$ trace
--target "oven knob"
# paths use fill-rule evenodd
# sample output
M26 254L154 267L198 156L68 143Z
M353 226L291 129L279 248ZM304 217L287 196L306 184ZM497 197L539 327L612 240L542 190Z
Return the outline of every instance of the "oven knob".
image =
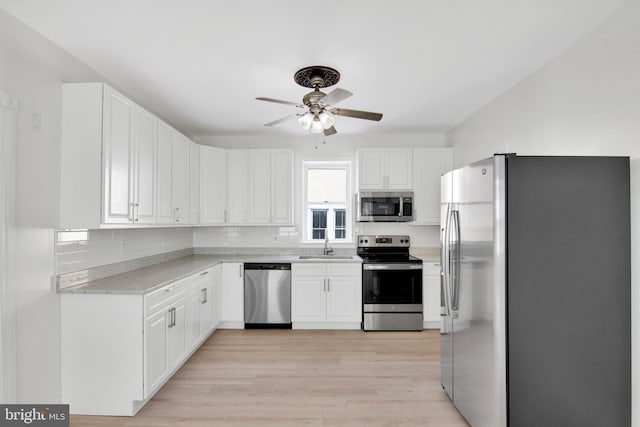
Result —
M368 240L365 240L365 243L368 243Z

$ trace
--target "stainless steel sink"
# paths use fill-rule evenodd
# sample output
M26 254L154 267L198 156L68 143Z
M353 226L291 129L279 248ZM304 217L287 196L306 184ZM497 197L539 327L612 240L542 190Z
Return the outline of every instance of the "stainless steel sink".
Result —
M315 259L330 260L332 259L337 260L348 260L353 259L353 256L348 256L328 255L304 255L299 257L300 260L311 260Z

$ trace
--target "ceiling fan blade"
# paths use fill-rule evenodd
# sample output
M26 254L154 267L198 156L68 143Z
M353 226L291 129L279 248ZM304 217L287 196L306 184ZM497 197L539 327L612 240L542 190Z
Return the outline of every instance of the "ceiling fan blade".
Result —
M364 111L347 109L338 108L334 108L330 110L331 114L339 116L343 116L376 121L380 121L383 115L382 113L376 113Z
M337 133L337 131L334 126L333 126L329 128L324 130L324 134L325 136L329 136L333 135Z
M303 105L298 103L287 101L270 98L264 97L257 97L256 100L266 101L271 102L295 106L299 108L305 108L307 107Z
M287 121L293 118L298 116L297 114L293 114L273 121L265 124L264 126L271 126L276 125L283 122Z
M337 88L319 100L319 103L326 105L334 105L353 95L351 92L340 88Z

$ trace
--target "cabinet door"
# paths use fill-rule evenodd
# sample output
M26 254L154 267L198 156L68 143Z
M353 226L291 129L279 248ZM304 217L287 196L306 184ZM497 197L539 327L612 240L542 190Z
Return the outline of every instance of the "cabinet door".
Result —
M271 175L270 170L270 154L268 150L251 150L249 154L249 174L250 178L249 195L248 224L268 224L270 221L270 179Z
M140 108L136 108L135 116L134 167L134 222L140 224L156 224L156 219L156 119L154 116Z
M365 149L363 150L358 150L357 157L358 189L362 190L373 189L380 189L384 188L385 165L384 164L384 154L382 150L373 150Z
M204 287L200 291L201 295L200 302L200 339L201 339L208 335L214 327L213 322L213 283L209 283Z
M293 224L293 153L289 150L273 150L271 153L271 187L270 191L271 201L271 213L270 215L272 224Z
M191 290L195 294L192 309L198 313L198 331L192 331L195 340L198 341L208 334L212 328L213 310L212 312L213 298L213 283L214 285L213 269L208 269L191 278ZM192 320L192 325L194 325L195 320ZM197 299L197 308L196 305L196 297Z
M326 302L327 321L339 321L360 322L362 319L362 305L361 301L362 289L361 281L359 277L345 277L335 276L327 278L327 304Z
M105 86L103 103L103 160L104 164L103 195L103 223L128 223L133 221L133 185L132 172L133 164L132 157L134 105L130 100Z
M424 262L423 289L423 303L424 321L431 322L440 322L441 289L440 274L440 263L428 263Z
M228 150L227 155L228 164L227 173L227 223L232 224L244 224L247 219L248 189L249 185L249 162L248 151L244 150Z
M176 223L186 224L189 220L189 140L183 135L174 130L172 150L172 193L171 191L172 202Z
M415 149L413 155L414 169L414 205L415 223L421 223L438 225L440 222L440 205L441 175L450 170L452 166L452 153L450 148L426 148L424 149Z
M172 202L172 158L173 132L171 128L163 122L158 121L157 126L157 223L174 223L174 214Z
M200 193L201 197L200 206L201 213L200 218L200 223L205 224L222 224L226 221L227 201L226 191L227 183L227 163L225 150L212 147L200 146Z
M189 141L189 216L188 220L190 224L198 224L200 221L200 164L200 146L193 142Z
M187 301L187 320L188 324L187 331L187 348L190 350L196 347L200 339L200 316L202 296L203 294L199 290L193 289L189 295Z
M292 283L292 322L315 321L326 321L326 279L324 276L320 277L293 276Z
M391 149L386 151L386 179L385 188L396 190L411 190L413 187L412 182L413 178L412 171L412 149Z
M184 298L173 304L174 313L173 326L169 329L168 352L168 367L170 371L180 364L186 357L190 349L188 342L187 298Z
M144 398L148 397L152 391L161 384L169 370L167 354L168 342L167 343L170 317L168 310L163 309L150 316L145 319L144 348Z
M222 268L222 321L244 321L244 275L242 263L223 263Z
M212 308L213 312L213 328L217 328L220 323L222 319L222 265L219 264L214 267L211 274L213 275L213 304Z

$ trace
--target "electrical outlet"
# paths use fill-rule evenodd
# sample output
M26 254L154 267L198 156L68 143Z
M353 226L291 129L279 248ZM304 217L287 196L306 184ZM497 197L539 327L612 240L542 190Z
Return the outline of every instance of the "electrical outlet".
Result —
M35 112L31 112L30 118L30 122L29 126L31 130L38 131L40 131L41 127L41 117L39 113Z

